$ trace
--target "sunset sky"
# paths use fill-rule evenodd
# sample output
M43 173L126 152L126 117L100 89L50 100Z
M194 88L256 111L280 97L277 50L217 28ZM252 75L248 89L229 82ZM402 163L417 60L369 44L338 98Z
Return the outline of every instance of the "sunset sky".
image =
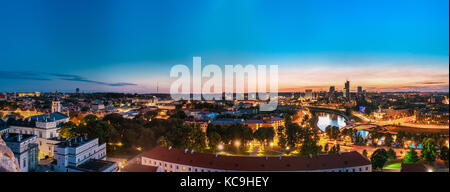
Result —
M449 91L449 0L364 0L327 1L323 0L300 1L218 0L165 1L73 0L60 1L56 0L30 1L15 0L0 2L0 92L51 91L73 92L78 87L84 92L103 91L148 93L155 92L157 81L161 92L168 92L172 79L168 77L171 67L179 63L192 67L192 56L201 56L204 64L231 65L279 65L279 91L327 90L331 84L341 91L346 79L350 80L352 90L359 86L372 91Z

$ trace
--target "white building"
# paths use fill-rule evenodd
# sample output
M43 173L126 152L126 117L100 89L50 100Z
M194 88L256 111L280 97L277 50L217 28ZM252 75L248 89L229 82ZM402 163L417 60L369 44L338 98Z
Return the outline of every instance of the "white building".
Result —
M104 104L101 104L95 103L91 105L91 110L94 111L104 110L105 108Z
M14 156L17 160L19 166L20 172L28 172L37 170L38 160L38 150L37 139L35 135L27 134L3 133L2 138L6 144L11 150L14 154Z
M54 158L56 162L55 171L60 172L109 172L116 171L117 167L116 163L108 161L103 161L106 157L106 143L99 144L98 138L90 139L83 137L77 137L55 145L54 154L55 154Z
M149 151L145 152L141 155L141 165L156 166L160 168L162 172L243 172L247 171L258 172L335 172L372 172L372 167L371 163L367 158L355 151L351 152L346 152L338 154L312 155L304 157L296 156L264 157L242 156L227 156L201 153L197 153L193 151L161 147L158 146Z
M58 132L60 128L61 124L65 123L69 121L69 116L58 112L53 113L45 114L30 117L28 120L22 121L15 121L10 125L9 130L12 133L29 134L36 135L39 147L40 158L47 156L52 157L54 149L53 150L54 144L60 143L53 140L59 136Z

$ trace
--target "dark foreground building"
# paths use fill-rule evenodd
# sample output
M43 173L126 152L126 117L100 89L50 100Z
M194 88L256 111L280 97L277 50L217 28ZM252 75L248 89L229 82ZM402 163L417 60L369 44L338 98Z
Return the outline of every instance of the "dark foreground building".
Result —
M263 157L239 156L226 156L215 154L198 153L193 151L168 148L158 146L142 154L138 159L140 165L157 167L163 172L233 172L244 171L267 172L372 172L372 167L370 162L367 158L355 151L351 152L346 152L338 154L315 155L311 155L303 157L295 156Z

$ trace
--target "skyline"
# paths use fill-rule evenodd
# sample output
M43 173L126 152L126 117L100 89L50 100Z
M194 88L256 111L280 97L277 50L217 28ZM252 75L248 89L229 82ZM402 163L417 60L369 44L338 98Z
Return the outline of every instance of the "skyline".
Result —
M1 3L0 10L4 30L0 31L0 82L3 86L0 91L15 92L37 91L41 92L72 91L79 87L83 91L146 93L156 92L156 85L158 81L160 92L168 92L170 81L169 76L170 68L177 64L186 64L191 67L192 56L201 56L205 64L230 65L243 64L279 65L279 92L301 91L305 89L326 90L333 84L340 91L346 79L350 80L352 91L359 85L368 90L389 91L449 91L449 40L448 1L369 1L361 2L307 1L278 4L274 1L260 2L217 1L163 2L78 1L61 3L53 1L23 3L19 1Z

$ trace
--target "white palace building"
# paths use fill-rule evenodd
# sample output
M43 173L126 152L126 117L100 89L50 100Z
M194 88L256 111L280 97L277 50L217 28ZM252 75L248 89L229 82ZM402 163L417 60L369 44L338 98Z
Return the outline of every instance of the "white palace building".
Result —
M55 145L55 154L54 158L56 162L55 171L58 172L113 172L117 170L117 163L109 161L105 161L106 157L106 143L99 143L98 138L89 139L86 137L77 137L65 141Z
M298 156L261 157L241 156L228 156L213 154L197 153L193 151L168 148L158 146L150 150L141 154L137 163L144 166L158 167L161 172L243 172L247 171L256 172L372 172L371 162L367 158L355 151L336 154L312 155L302 157Z
M46 156L53 157L54 145L59 143L62 141L58 137L58 131L61 125L69 121L69 116L65 114L58 112L51 113L33 116L27 120L23 121L16 121L11 124L9 128L9 133L27 134L36 135L38 143L40 156Z

